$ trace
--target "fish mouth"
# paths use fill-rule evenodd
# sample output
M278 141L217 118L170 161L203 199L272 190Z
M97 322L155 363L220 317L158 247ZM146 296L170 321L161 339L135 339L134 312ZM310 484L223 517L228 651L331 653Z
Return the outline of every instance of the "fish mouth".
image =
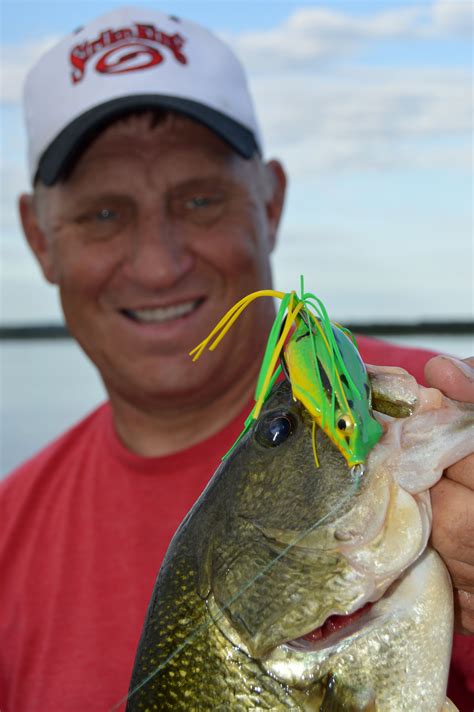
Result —
M159 324L186 317L193 313L203 302L205 298L198 298L167 306L147 307L131 309L127 308L121 309L121 313L128 318L136 322L143 323L157 323Z
M368 602L350 614L342 615L335 614L328 617L323 624L300 637L286 642L285 645L292 649L303 652L308 652L320 649L334 643L336 638L339 640L354 633L356 628L358 629L364 625L375 602Z

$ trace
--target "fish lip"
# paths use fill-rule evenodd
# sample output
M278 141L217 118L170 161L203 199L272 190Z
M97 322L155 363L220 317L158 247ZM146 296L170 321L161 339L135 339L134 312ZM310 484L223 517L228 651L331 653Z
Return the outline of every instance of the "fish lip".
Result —
M301 653L309 653L323 650L329 648L359 632L369 622L379 617L373 608L378 601L365 601L363 604L349 614L343 615L334 614L330 616L317 628L300 637L286 641L282 645L291 650ZM337 616L338 619L347 618L347 623L332 630L328 630L328 623ZM317 631L321 631L320 637L310 641L309 636ZM338 621L339 625L343 621ZM326 627L326 631L322 630Z
M334 647L347 640L364 633L364 629L370 630L373 624L398 614L398 608L387 610L384 602L390 598L407 573L404 569L400 575L387 586L379 595L364 599L357 608L342 617L353 618L347 624L329 633L314 641L306 640L306 636L324 627L332 617L340 614L330 614L320 626L299 637L283 642L278 647L283 647L295 653L317 653Z

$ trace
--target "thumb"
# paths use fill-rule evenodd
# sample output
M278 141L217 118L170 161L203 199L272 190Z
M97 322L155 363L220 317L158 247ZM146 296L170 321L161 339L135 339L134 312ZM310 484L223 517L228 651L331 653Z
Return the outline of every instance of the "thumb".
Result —
M450 398L455 400L467 402L474 402L474 356L463 360L442 355L433 358L428 361L425 367L425 375L428 385L437 388Z

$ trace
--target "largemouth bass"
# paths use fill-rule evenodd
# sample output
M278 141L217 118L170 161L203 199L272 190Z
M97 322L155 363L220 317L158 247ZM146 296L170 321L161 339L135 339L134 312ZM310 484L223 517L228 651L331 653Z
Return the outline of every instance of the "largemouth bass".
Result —
M449 576L438 555L427 546L431 524L429 489L440 477L444 468L472 452L474 407L451 401L434 389L423 389L403 370L369 367L376 418L384 433L369 453L364 469L350 467L345 457L293 393L288 381L274 385L260 412L218 470L173 539L158 576L138 650L126 711L151 710L318 710L325 711L437 712L456 709L445 697L452 638L452 594ZM319 462L314 462L315 443Z

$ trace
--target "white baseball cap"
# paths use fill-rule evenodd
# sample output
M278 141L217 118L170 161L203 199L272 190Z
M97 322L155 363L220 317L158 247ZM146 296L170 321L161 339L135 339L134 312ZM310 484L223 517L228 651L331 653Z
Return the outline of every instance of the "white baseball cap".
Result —
M178 111L205 125L226 142L243 157L250 158L256 151L261 153L261 139L253 104L242 65L228 46L206 29L194 23L148 8L126 7L111 11L69 35L43 55L27 76L24 89L24 105L28 144L29 170L32 182L39 178L45 185L52 185L62 177L97 131L112 120L133 110L160 107Z

